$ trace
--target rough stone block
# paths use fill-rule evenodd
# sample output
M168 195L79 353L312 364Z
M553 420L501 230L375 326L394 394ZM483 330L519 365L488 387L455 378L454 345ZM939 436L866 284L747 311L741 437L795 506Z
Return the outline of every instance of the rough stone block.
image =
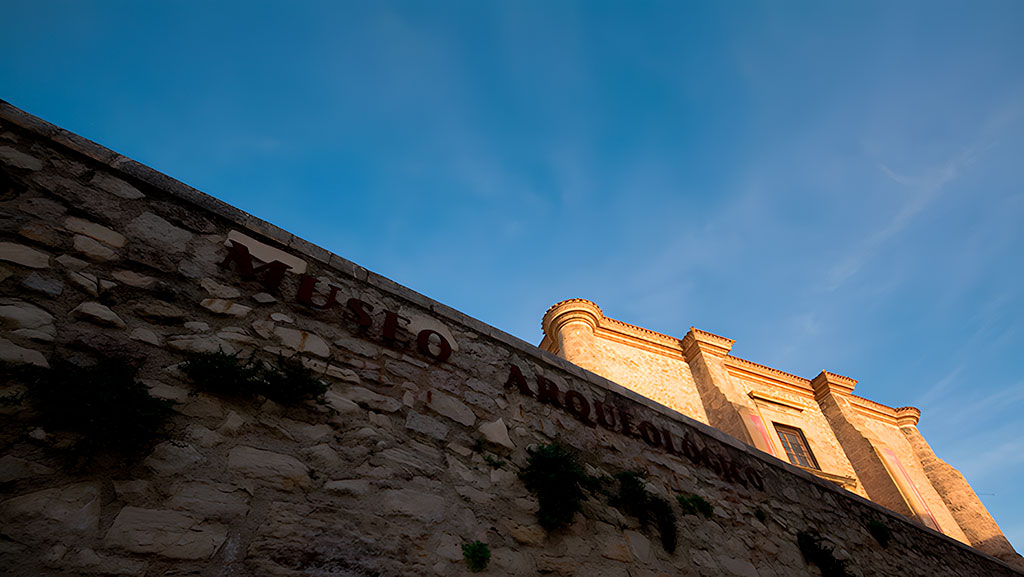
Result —
M172 323L180 321L186 318L186 313L181 309L173 305L166 302L154 299L145 299L136 302L131 308L134 313L142 317L161 323Z
M403 406L400 402L393 398L381 395L362 387L353 387L346 393L345 397L358 404L374 410L386 412L396 412Z
M247 495L236 487L231 485L200 482L191 482L180 486L167 502L168 507L187 511L203 518L208 518L229 520L233 518L241 518L248 512L249 508Z
M200 284L203 288L211 297L221 299L233 299L241 297L240 291L234 287L223 285L210 278L204 278L200 280Z
M30 461L9 455L0 457L0 483L6 483L18 480L42 476L50 475L54 473L54 469L41 464Z
M30 222L25 224L18 229L18 235L34 242L45 245L52 248L57 246L59 242L59 238L56 232L52 228L41 222Z
M507 427L501 417L499 419L493 422L486 422L481 425L478 430L488 442L494 443L510 449L515 449L515 445L511 440L509 436Z
M436 523L444 519L447 507L444 498L440 496L412 489L387 490L381 494L380 499L381 506L386 510L414 517L425 523Z
M82 235L75 235L73 242L73 249L81 253L89 259L95 262L104 262L113 260L118 257L116 252L106 245L92 238Z
M43 252L20 244L9 242L0 242L0 261L4 261L9 262L30 268L41 269L49 268L49 255Z
M16 299L0 299L0 327L6 330L27 329L32 329L44 332L55 337L56 331L54 324L54 317L46 311L27 302Z
M89 266L88 262L74 257L70 255L65 254L56 258L55 260L67 269L71 271L79 271Z
M283 490L296 490L309 488L311 483L307 467L295 458L290 456L250 447L235 447L228 455L228 470L260 481Z
M217 337L201 335L179 335L167 338L167 346L173 349L185 352L204 353L210 353L223 352L227 354L235 354L236 350L230 343Z
M50 368L48 362L41 352L16 345L7 339L0 338L0 361L16 364L29 364L46 368Z
M210 311L216 314L241 318L246 316L253 309L229 300L214 298L208 298L201 301L200 305Z
M198 451L189 444L176 441L166 441L157 445L149 456L145 459L144 464L160 475L169 475L182 472L206 460Z
M139 327L132 330L129 336L132 340L137 340L156 346L162 346L164 341L153 331L147 328Z
M428 416L422 415L414 411L410 410L407 416L405 424L406 428L440 440L445 440L449 431L449 427Z
M159 216L150 212L146 212L128 223L127 230L132 236L150 244L164 251L171 253L177 253L185 251L194 234L173 225Z
M118 178L104 173L97 173L90 182L90 184L114 195L127 200L134 200L143 198L146 196L133 186Z
M432 388L426 392L426 405L436 412L466 426L472 426L477 419L472 409L456 398L452 396Z
M38 272L33 272L22 282L22 286L28 289L53 297L60 296L63 292L64 287L63 283L56 279L41 276Z
M76 217L69 217L65 219L64 228L70 232L77 233L101 242L115 248L120 248L124 246L126 242L126 238L121 234L99 224Z
M135 553L155 554L174 559L206 559L213 555L227 537L227 528L220 524L199 522L195 517L178 511L147 509L135 507L124 507L116 517L103 542L108 547L121 549Z
M0 503L0 516L6 523L18 520L40 521L56 523L58 530L87 534L95 532L98 527L101 503L101 493L98 483L85 482L32 492Z
M113 272L112 275L116 280L125 284L136 288L149 289L154 287L158 281L154 278L131 271L123 270Z
M330 347L324 339L317 335L308 331L293 329L285 327L275 327L272 332L284 346L298 352L307 352L323 358L327 358L331 356Z
M357 496L362 496L368 494L371 489L371 482L367 479L346 479L344 480L329 481L323 485L325 490L341 494Z
M0 163L15 167L35 171L40 171L43 167L43 160L27 154L9 146L0 146Z
M81 304L71 311L72 316L79 316L89 321L99 325L110 326L123 329L127 326L119 316L106 306L94 301L88 301Z

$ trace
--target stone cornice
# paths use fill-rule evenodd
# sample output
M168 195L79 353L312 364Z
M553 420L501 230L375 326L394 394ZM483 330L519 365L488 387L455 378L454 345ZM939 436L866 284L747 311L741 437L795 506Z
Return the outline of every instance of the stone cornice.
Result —
M812 393L811 380L738 357L729 355L725 359L725 365L732 373L741 378L756 380L767 384L774 385L808 396Z
M920 409L910 406L906 406L904 407L899 407L895 409L895 414L898 426L905 427L916 426L918 424L921 414Z
M858 486L858 482L856 478L837 474L829 473L816 469L799 466L798 467L818 477L831 482L849 491L855 490Z
M597 336L653 352L664 354L678 358L683 356L683 350L679 339L604 316L603 312L596 303L583 298L573 298L556 303L547 310L542 321L542 329L545 335L541 347L550 350L557 348L557 336L562 327L573 322L588 324Z
M811 380L811 385L814 392L815 396L819 400L829 394L838 394L852 396L852 392L858 380L832 373L822 370L818 375Z
M561 301L551 306L545 313L542 319L542 329L544 334L554 338L563 325L573 322L582 322L590 326L592 330L596 330L604 318L603 312L596 303L582 298L574 298Z
M852 405L860 414L880 422L900 427L916 426L921 414L920 410L911 406L895 408L855 395L849 395L849 399Z
M735 341L712 333L691 327L689 332L685 336L682 341L683 350L688 358L697 353L697 352L706 353L720 357L727 356Z
M756 391L748 391L748 396L756 401L782 406L801 412L805 409L805 407L796 402L769 395Z

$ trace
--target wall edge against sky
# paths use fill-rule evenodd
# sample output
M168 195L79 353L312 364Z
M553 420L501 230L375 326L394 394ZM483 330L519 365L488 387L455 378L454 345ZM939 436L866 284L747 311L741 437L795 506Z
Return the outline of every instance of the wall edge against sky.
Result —
M785 471L843 498L851 498L888 517L929 533L976 555L980 555L1013 571L1017 569L999 559L900 515L790 464L753 448L720 431L684 415L605 378L584 369L538 347L426 296L299 237L258 217L254 216L159 171L122 155L102 145L52 124L0 99L0 118L41 136L61 146L101 163L115 171L147 184L197 207L211 212L247 230L278 243L289 250L315 260L340 273L366 282L383 291L428 310L449 321L459 324L493 338L536 362L557 367L587 382L634 401L670 419L681 423L762 462L767 466Z

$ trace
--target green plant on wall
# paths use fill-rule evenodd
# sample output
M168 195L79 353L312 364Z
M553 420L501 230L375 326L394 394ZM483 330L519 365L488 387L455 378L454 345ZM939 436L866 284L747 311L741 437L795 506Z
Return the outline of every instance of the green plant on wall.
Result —
M670 504L667 500L648 491L644 482L647 472L636 470L619 472L615 477L618 482L618 492L612 496L611 503L624 512L637 518L643 527L648 527L653 520L658 529L663 547L668 552L673 552L677 544L677 535L676 516Z
M262 368L253 355L243 360L236 354L229 354L222 351L215 352L202 352L191 354L180 366L181 371L195 384L197 390L226 396L246 397L257 393L260 386Z
M316 373L305 366L299 358L279 356L275 365L264 367L261 386L259 392L273 401L284 404L293 404L304 400L321 398L329 386L321 380Z
M677 527L675 514L668 500L662 497L650 495L649 507L654 517L659 533L663 547L667 552L671 553L675 551L677 544Z
M8 395L0 396L0 407L12 407L21 405L21 403L24 397L23 393L13 393Z
M488 454L484 456L485 461L490 467L498 469L503 469L507 463L505 461L493 455Z
M712 517L714 509L713 505L701 496L696 494L689 494L687 495L678 495L676 497L683 514L691 514L695 515L699 514L707 518Z
M259 394L279 403L292 404L305 400L320 398L329 387L315 373L304 365L299 358L279 356L272 366L251 356L244 360L238 356L219 351L192 354L181 366L181 370L196 386L198 390L226 396L244 398Z
M100 453L116 453L123 457L137 456L150 447L159 435L172 411L173 402L152 397L146 386L135 379L136 368L116 360L102 360L95 365L82 367L59 358L53 360L49 369L32 369L23 371L20 378L27 384L27 396L38 413L41 426L47 431L65 431L75 434L77 438L71 449L82 458L87 459Z
M571 523L575 514L582 510L581 502L585 499L584 489L593 481L586 473L575 454L557 442L530 449L528 462L520 475L526 486L536 497L539 503L537 518L540 525L549 531Z
M819 569L823 577L852 577L846 567L848 561L836 559L832 548L824 544L824 539L814 530L799 532L797 536L798 546L805 560L809 563L816 565Z
M870 520L866 525L867 529L872 536L883 548L887 548L891 539L892 534L890 529L883 523L877 520Z
M462 545L463 556L471 572L480 572L486 569L490 559L491 553L488 545L478 540Z

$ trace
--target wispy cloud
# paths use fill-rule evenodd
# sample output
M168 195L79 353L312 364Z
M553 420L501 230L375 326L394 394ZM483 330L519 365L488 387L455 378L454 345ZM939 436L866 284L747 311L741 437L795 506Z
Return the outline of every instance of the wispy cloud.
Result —
M931 399L930 405L923 403L931 417L936 418L947 424L965 422L979 422L987 420L999 413L1013 412L1020 405L1024 402L1024 382L1020 382L994 390L965 402L961 394L947 396L939 391L946 389L944 379L925 395Z
M917 399L917 406L923 407L935 405L948 395L954 388L958 378L966 366L961 363L934 384Z
M944 189L960 177L969 166L999 144L1004 135L1016 129L1024 109L1016 104L994 111L979 128L977 137L972 144L964 148L945 162L916 175L902 174L883 162L878 162L878 169L894 182L909 190L909 198L898 211L880 228L865 238L857 247L832 269L829 279L828 290L833 291L839 288L860 271L891 240L905 229L943 193Z
M895 182L911 190L910 198L894 216L882 227L866 238L843 260L833 268L830 274L828 289L833 292L855 275L893 238L906 228L915 218L939 197L945 187L956 179L975 158L976 149L973 145L951 159L919 176L910 176L898 174L884 163L879 163L879 169Z
M976 484L985 482L990 475L1000 476L1005 474L1016 466L1024 465L1024 439L1017 438L984 439L991 442L977 444L971 443L971 450L957 454L950 461ZM979 439L973 439L976 443Z

